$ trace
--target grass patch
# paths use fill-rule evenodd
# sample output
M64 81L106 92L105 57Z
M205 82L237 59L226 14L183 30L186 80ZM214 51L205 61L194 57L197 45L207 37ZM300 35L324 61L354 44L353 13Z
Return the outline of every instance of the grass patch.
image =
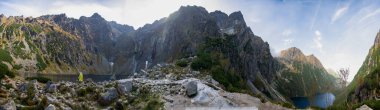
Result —
M19 70L23 67L22 66L20 63L19 65L15 65L14 64L13 69Z
M185 60L178 60L176 63L176 65L180 67L184 67L188 66L189 61Z
M36 55L37 59L37 63L36 66L38 67L38 71L40 71L44 70L47 66L47 65L44 61L41 55L40 54L36 54L37 56Z
M15 73L9 70L7 65L6 65L2 63L0 63L0 79L5 78L3 77L8 76L12 78L15 77Z
M128 109L135 109L152 110L162 110L164 106L164 103L160 101L160 99L159 95L156 94L149 91L149 88L145 86L141 87L138 87L140 88L136 91L131 94L133 94L137 97L130 97L128 101L128 105L132 105L133 106L128 106Z
M197 57L191 64L191 68L195 70L204 70L211 69L212 65L212 60L210 55L208 55L210 54L203 51L201 53L200 51L197 55Z
M10 63L12 63L13 59L10 55L10 54L7 50L1 49L0 50L0 61L4 61Z

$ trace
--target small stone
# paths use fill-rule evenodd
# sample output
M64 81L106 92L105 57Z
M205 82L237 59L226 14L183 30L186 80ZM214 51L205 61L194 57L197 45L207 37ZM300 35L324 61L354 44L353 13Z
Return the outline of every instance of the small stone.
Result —
M186 84L186 94L188 97L192 97L196 96L197 92L198 92L197 89L197 83L198 82L192 81Z
M49 84L51 85L47 85L46 90L47 93L56 93L57 91L57 84Z
M53 104L49 104L44 110L56 110L56 108Z

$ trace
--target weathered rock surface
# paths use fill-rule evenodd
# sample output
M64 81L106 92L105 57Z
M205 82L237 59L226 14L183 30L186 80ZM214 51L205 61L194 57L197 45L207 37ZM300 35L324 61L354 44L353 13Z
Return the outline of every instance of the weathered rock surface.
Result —
M356 109L357 110L374 110L372 109L366 105L365 104Z
M116 88L119 94L124 94L128 93L132 91L133 83L132 81L123 81L125 82L121 81L117 81L117 87Z
M187 84L186 85L186 95L190 97L195 97L193 96L197 95L198 90L197 86L197 82L193 81L192 81Z
M99 100L99 104L104 105L108 105L110 104L119 97L119 95L116 89L117 88L112 87L112 88L107 89L105 93L101 94L101 98Z
M44 110L56 110L56 108L53 104L49 104Z
M15 104L14 100L7 100L9 101L5 104L0 106L0 109L3 110L17 110L16 107L16 102Z

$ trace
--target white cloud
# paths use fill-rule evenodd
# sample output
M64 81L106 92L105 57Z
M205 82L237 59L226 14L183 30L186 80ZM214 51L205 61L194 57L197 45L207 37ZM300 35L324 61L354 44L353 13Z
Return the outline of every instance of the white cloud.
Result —
M380 9L376 9L378 10L372 11L360 19L359 22L361 22L367 19L377 15L380 14Z
M322 37L322 35L320 31L318 30L316 30L315 33L315 37L313 38L314 44L314 46L313 47L317 49L319 52L324 53L323 49L321 48L323 48L323 44L321 43Z
M282 34L283 36L288 37L294 32L290 29L287 29L283 31Z
M147 23L151 23L164 17L166 17L180 8L180 6L191 5L196 5L205 7L209 11L219 10L223 9L224 12L232 12L226 6L224 2L219 2L215 0L210 0L206 1L200 0L141 0L137 1L133 0L118 0L96 1L87 0L82 1L70 0L60 1L42 0L37 1L4 1L0 2L0 12L8 16L20 16L20 15L37 17L42 15L51 14L58 14L65 13L69 17L78 18L81 16L90 16L96 12L98 13L107 20L117 21L118 23L130 25L134 26L136 28L143 26ZM258 21L254 21L259 23L259 18Z
M331 23L333 23L346 13L346 12L349 7L347 6L340 8L337 10L336 11L331 19Z
M286 38L283 40L285 47L287 47L292 46L292 45L294 41L292 37L290 36L294 33L293 30L289 29L287 29L285 30L280 34Z
M284 41L284 45L287 47L292 46L294 41L292 38L288 38L283 40Z
M312 19L311 25L310 26L310 30L312 30L313 29L318 16L320 10L321 4L321 0L318 1L318 7L317 5L316 10Z

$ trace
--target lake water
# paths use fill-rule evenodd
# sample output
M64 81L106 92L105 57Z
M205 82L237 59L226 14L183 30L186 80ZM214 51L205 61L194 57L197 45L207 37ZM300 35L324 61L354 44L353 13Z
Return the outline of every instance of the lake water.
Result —
M59 81L69 81L74 82L78 81L78 74L76 75L64 75L48 74L28 74L23 76L24 77L36 77L34 76L45 77L51 79L51 80L56 82ZM100 75L88 74L84 74L84 79L90 79L95 82L107 81L111 80L111 76L113 75ZM125 79L129 76L127 75L122 75L119 74L115 75L115 77L116 80L123 79Z
M321 94L317 94L314 96L310 98L306 97L295 97L291 98L291 99L296 107L300 109L304 109L310 106L314 106L322 108L326 108L332 105L335 99L335 96L331 93L323 93Z

